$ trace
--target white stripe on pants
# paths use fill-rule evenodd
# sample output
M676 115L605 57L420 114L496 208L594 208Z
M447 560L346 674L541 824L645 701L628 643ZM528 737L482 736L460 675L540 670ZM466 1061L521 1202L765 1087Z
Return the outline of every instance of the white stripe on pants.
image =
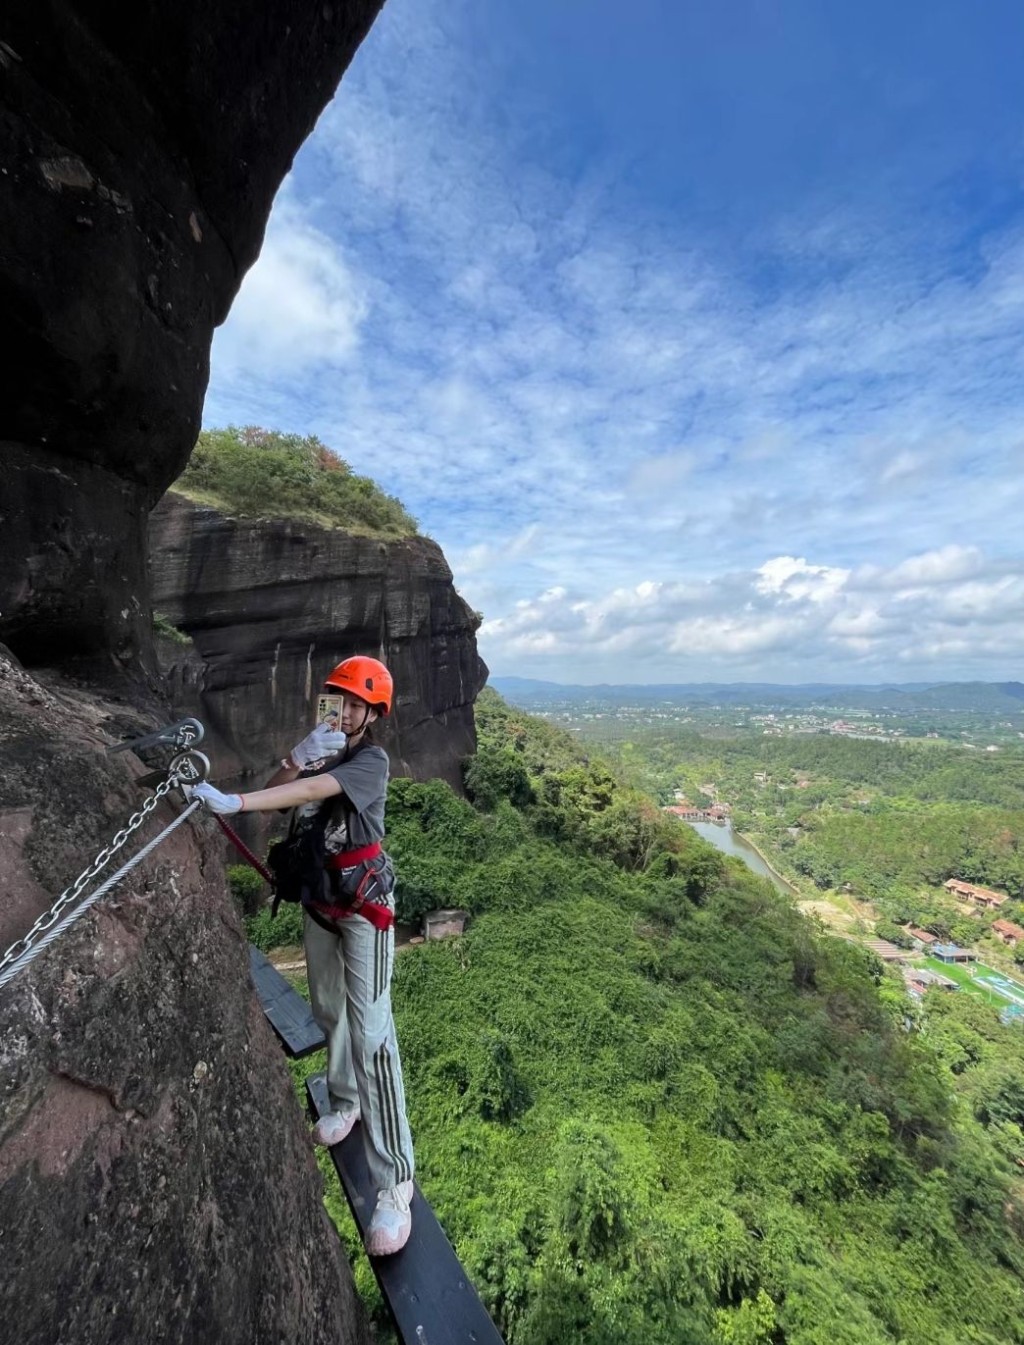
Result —
M324 929L304 913L304 943L313 1016L328 1037L328 1090L332 1110L349 1113L358 1102L369 1170L378 1191L393 1187L413 1177L414 1161L405 1103L404 1087L390 998L390 985L394 955L394 930L380 931L357 914L339 921L337 934Z

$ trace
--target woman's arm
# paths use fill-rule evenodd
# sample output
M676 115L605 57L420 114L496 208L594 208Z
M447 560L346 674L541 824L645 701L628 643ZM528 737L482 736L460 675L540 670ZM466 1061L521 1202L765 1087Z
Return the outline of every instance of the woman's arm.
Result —
M241 795L243 812L269 811L287 809L335 796L342 792L341 786L332 774L323 774L274 785L277 775L285 775L283 770L273 777L270 785L262 790Z
M285 757L277 770L270 778L264 787L265 790L294 781L300 773L300 768L293 765Z

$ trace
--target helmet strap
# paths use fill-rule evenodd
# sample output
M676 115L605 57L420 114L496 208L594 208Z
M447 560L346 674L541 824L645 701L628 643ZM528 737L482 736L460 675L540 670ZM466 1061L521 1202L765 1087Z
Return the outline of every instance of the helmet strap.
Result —
M360 739L368 726L367 721L372 708L368 702L363 702L364 706L364 714L361 722L355 733L350 735L349 740L351 742L356 741Z

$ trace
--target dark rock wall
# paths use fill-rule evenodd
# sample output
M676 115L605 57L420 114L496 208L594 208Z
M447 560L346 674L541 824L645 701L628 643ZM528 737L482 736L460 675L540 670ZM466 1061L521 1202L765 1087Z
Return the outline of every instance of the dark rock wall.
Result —
M198 431L212 335L259 250L273 195L380 7L380 0L174 0L7 0L0 29L0 304L4 317L4 394L0 401L0 638L28 664L81 664L145 700L140 674L153 671L146 559L147 513L185 463ZM367 1338L345 1257L322 1209L320 1182L284 1061L252 998L243 934L223 884L220 834L192 820L0 995L0 1334L28 1345L205 1342L244 1345L361 1342ZM42 685L0 657L0 953L17 938L139 805L131 757L106 758L104 726L132 715L68 682ZM174 814L163 804L144 835Z
M177 712L199 714L211 735L202 748L211 756L216 778L246 788L260 787L281 758L312 726L312 698L332 666L352 653L382 657L393 673L397 690L393 715L373 733L391 755L393 772L421 778L440 777L461 789L460 762L476 748L472 706L488 674L476 651L476 616L454 589L451 573L437 544L423 537L387 542L288 520L237 520L169 492L151 514L150 555L154 608L194 639L193 651L164 646L165 669Z
M172 1345L278 1345L282 1341L340 1345L369 1339L342 1247L323 1209L321 1181L284 1059L249 989L246 941L223 881L220 839L208 820L188 820L121 884L0 993L0 1334L23 1345ZM103 744L120 738L126 710L66 684L41 685L0 656L0 851L5 896L0 906L0 953L19 937L138 807L144 794L132 782L145 768L131 755L106 756ZM148 840L180 810L181 803L163 803L138 835Z
M4 396L0 401L0 451L5 467L0 512L6 539L0 559L0 636L22 659L36 664L113 651L127 663L150 650L143 540L146 513L182 468L195 441L207 381L210 340L258 252L274 193L381 6L381 0L274 0L274 4L243 4L236 0L8 0L0 33L0 305L5 317Z

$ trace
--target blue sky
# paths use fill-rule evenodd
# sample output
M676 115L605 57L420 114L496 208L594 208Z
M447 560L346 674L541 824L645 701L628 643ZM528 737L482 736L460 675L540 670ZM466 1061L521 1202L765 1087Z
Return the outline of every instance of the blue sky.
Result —
M994 679L1021 676L1024 658L1024 100L1024 6L1008 3L723 0L703 5L597 0L390 0L280 192L261 254L215 342L205 424L250 423L315 434L398 497L443 548L461 593L485 615L480 649L494 672L568 681Z

